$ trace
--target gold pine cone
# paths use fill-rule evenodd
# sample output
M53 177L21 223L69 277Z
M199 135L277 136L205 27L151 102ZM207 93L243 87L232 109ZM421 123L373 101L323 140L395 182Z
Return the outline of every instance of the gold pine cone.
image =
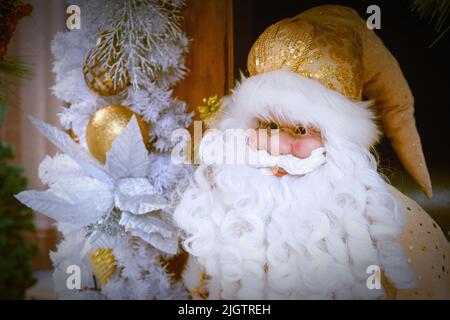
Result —
M117 268L116 264L116 260L113 254L111 248L99 248L92 253L89 258L92 269L94 274L100 281L101 285L105 285L108 281L111 276L113 275Z

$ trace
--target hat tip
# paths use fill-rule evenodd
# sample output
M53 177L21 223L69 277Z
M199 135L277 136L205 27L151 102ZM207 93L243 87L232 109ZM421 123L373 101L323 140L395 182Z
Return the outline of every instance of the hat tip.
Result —
M429 187L422 188L422 190L428 198L429 199L431 199L433 195L432 189L430 185Z

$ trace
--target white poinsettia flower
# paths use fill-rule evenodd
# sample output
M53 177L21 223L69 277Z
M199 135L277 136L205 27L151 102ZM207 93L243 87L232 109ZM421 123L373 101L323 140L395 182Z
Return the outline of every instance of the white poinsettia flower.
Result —
M133 116L129 123L120 136L115 139L106 157L106 162L103 166L83 148L72 140L68 134L35 118L29 117L39 131L65 154L52 157L46 157L39 167L39 178L50 187L45 191L38 191L34 190L21 192L15 198L34 210L42 213L59 222L68 223L80 226L85 226L98 222L114 208L118 208L122 213L119 224L134 236L138 237L149 243L158 249L167 253L173 254L177 252L178 243L172 227L159 218L155 217L154 213L169 208L169 204L164 197L157 192L148 179L147 175L150 162L136 118Z

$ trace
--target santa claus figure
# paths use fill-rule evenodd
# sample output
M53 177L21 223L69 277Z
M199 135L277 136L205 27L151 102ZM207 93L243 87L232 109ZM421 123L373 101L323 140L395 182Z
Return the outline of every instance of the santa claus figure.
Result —
M449 298L450 245L441 230L420 206L388 184L377 170L377 161L371 151L382 131L386 133L404 166L427 195L431 196L431 185L413 115L413 98L397 62L376 35L352 9L339 6L320 6L270 26L255 42L248 57L248 70L251 76L242 80L230 96L222 99L222 106L214 118L220 130L246 129L244 148L252 161L242 164L219 163L204 155L190 187L186 190L175 213L175 221L186 233L184 246L191 256L182 277L194 298L225 299L378 299ZM207 134L202 141L201 154L211 142L211 135ZM225 156L234 149L225 147Z

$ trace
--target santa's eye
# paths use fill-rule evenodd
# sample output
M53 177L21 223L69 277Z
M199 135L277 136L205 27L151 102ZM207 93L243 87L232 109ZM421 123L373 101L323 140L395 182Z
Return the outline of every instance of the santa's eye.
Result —
M269 123L268 121L266 128L269 129L273 130L277 130L279 129L279 125L275 122L271 121Z
M301 125L298 125L296 126L294 131L296 135L303 135L307 133L307 131L305 127Z

